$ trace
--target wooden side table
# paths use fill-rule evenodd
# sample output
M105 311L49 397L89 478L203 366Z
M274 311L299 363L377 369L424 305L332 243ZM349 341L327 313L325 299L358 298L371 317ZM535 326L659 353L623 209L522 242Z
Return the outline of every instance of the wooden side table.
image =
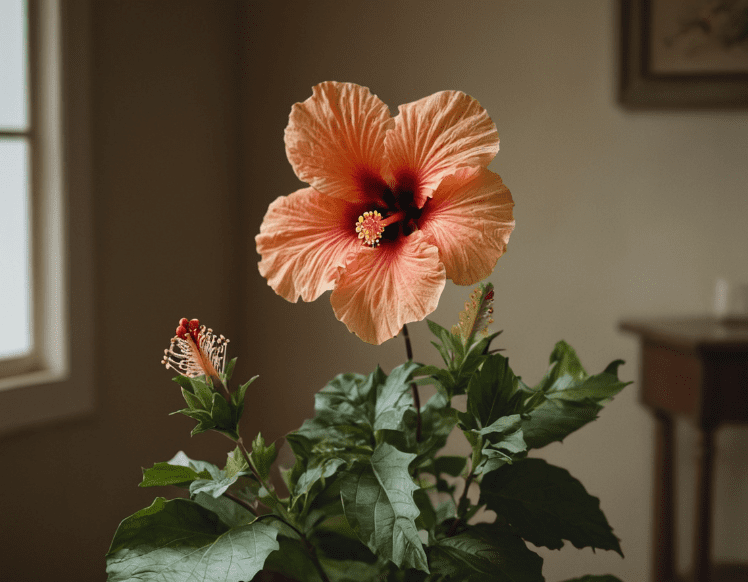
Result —
M656 433L654 517L654 582L676 581L674 541L674 415L681 415L693 421L699 431L699 441L696 477L696 520L693 544L693 582L728 582L748 581L748 567L739 565L712 565L710 557L711 543L713 460L714 431L722 423L748 423L748 319L725 320L701 319L626 320L620 323L620 329L638 335L641 343L640 396L642 402L653 410L656 420Z

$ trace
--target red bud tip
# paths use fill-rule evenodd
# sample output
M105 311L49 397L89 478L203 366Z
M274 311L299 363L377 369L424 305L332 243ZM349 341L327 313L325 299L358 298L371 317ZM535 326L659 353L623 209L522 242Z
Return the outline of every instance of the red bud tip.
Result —
M198 319L193 319L189 321L189 330L192 331L196 330L200 328L200 323Z
M180 325L176 330L176 336L180 338L181 339L185 339L188 333L187 329L182 325L180 320Z
M186 318L181 318L179 321L179 326L183 327L186 329L188 328L189 320Z

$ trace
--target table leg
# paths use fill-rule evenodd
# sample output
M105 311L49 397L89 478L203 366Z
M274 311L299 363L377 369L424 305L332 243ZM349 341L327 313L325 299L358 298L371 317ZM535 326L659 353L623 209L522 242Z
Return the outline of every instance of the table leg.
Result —
M713 462L713 430L709 427L702 427L700 434L700 442L698 448L698 457L696 465L696 519L693 552L694 560L694 581L699 582L710 582L711 518L711 509Z
M653 582L669 582L674 580L674 488L673 465L674 433L673 420L665 413L659 410L655 412L656 423L654 508L654 520L653 543L654 549Z

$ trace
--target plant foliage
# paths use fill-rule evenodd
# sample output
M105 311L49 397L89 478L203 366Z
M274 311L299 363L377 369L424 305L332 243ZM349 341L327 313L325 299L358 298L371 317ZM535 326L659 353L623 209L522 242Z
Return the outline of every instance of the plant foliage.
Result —
M179 486L189 498L156 499L152 505L123 520L116 532L106 559L109 582L249 582L261 569L275 571L300 582L360 582L388 580L407 582L542 582L542 560L526 543L556 549L568 541L574 546L623 552L596 499L567 471L528 455L532 450L560 440L596 418L601 408L628 384L618 379L619 360L600 373L588 375L572 347L562 341L552 351L548 371L536 386L528 386L512 371L507 357L489 349L497 335L484 332L491 315L492 285L478 287L452 331L428 321L444 366L422 365L409 361L386 374L378 367L370 375L339 374L315 395L315 415L285 437L296 461L281 473L289 494L280 496L270 478L278 450L258 433L248 448L240 437L240 424L248 382L233 391L219 392L208 379L177 376L187 407L179 411L197 422L192 434L214 429L235 442L223 468L179 454L144 471L141 487ZM466 437L467 456L444 455L441 451L454 430ZM437 392L416 411L413 393L422 384L432 384ZM485 507L498 515L493 523L476 523L476 514ZM621 582L611 575L582 577L570 582ZM452 408L453 397L467 395L464 413ZM472 483L479 489L477 504L465 494ZM228 388L234 365L232 360L221 380Z

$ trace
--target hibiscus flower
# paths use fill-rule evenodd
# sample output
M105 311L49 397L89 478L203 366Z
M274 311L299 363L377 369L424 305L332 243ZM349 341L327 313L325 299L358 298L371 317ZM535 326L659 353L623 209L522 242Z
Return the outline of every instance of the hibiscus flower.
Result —
M286 154L297 176L310 186L276 199L269 207L256 240L260 271L277 294L292 302L316 300L324 291L333 290L330 299L336 317L363 340L377 345L398 334L405 323L421 320L436 309L447 278L461 285L472 285L488 276L503 253L514 226L511 195L499 176L485 168L499 150L499 137L494 123L476 100L460 91L443 91L399 107L399 114L392 118L386 105L366 88L350 83L326 82L314 87L312 97L293 106L285 133Z

